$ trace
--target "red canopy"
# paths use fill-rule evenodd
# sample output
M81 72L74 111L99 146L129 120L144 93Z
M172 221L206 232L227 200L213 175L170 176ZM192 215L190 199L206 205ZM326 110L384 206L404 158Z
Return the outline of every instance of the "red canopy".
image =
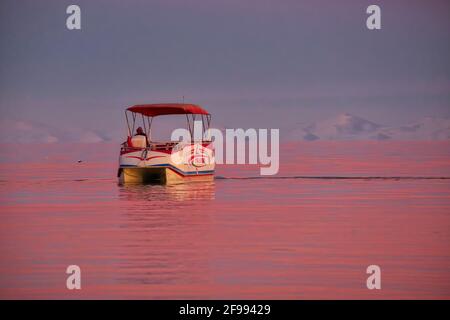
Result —
M126 109L129 111L145 115L150 117L162 115L179 114L198 114L209 115L209 113L198 105L190 104L172 103L167 104L155 104L135 105Z

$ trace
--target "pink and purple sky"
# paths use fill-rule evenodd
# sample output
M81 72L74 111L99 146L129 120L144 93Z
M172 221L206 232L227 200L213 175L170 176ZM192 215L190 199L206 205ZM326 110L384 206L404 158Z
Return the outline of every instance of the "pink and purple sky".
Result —
M3 0L0 5L1 44L0 59L0 115L2 120L33 121L63 129L110 132L123 132L123 109L136 103L175 102L186 101L202 105L212 113L214 123L220 127L280 128L282 133L296 129L299 124L323 120L345 113L350 113L387 126L399 126L427 117L446 118L450 115L450 2L444 0L420 1L367 1L355 0L335 1L311 0L253 1L247 0L205 1L196 0L110 1L23 1ZM66 30L66 7L75 2L82 10L82 31ZM366 28L366 7L377 3L382 9L382 30L370 31Z

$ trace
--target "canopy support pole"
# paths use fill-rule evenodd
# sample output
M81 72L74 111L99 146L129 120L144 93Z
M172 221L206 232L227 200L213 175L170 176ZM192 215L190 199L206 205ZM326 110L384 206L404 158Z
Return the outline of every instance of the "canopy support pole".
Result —
M136 118L136 113L132 113L133 120L132 131L133 134L135 126Z
M147 117L148 127L148 133L147 131L148 140L151 141L151 129L153 118L154 117Z
M127 124L128 136L131 137L131 132L128 118L127 111L126 109L125 111L125 115Z
M186 116L189 132L191 136L190 138L191 142L193 138L193 135L190 123L189 116L187 113Z

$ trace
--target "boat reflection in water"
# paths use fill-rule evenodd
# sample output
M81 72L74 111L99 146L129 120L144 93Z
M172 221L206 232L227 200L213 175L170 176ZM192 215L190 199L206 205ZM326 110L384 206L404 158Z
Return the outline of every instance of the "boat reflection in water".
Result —
M207 181L205 182L183 183L171 185L153 184L120 184L119 187L120 192L119 199L129 201L135 201L144 205L148 208L148 202L152 202L152 207L158 207L161 209L172 203L184 202L187 206L189 201L193 200L198 201L215 199L215 181Z

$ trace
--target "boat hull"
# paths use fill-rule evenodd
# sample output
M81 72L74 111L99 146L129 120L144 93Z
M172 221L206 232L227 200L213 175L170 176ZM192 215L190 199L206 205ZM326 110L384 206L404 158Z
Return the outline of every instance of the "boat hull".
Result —
M164 168L159 168L149 167L145 168L133 167L129 167L125 168L119 168L119 183L147 183L170 184L175 184L188 182L203 181L214 181L214 173L204 174L194 174L185 176L168 167Z
M195 144L176 146L167 150L155 150L149 149L126 151L121 152L119 160L119 166L118 177L120 183L150 183L173 184L196 181L210 181L214 180L214 170L215 166L214 159L214 153L212 143L202 144Z

